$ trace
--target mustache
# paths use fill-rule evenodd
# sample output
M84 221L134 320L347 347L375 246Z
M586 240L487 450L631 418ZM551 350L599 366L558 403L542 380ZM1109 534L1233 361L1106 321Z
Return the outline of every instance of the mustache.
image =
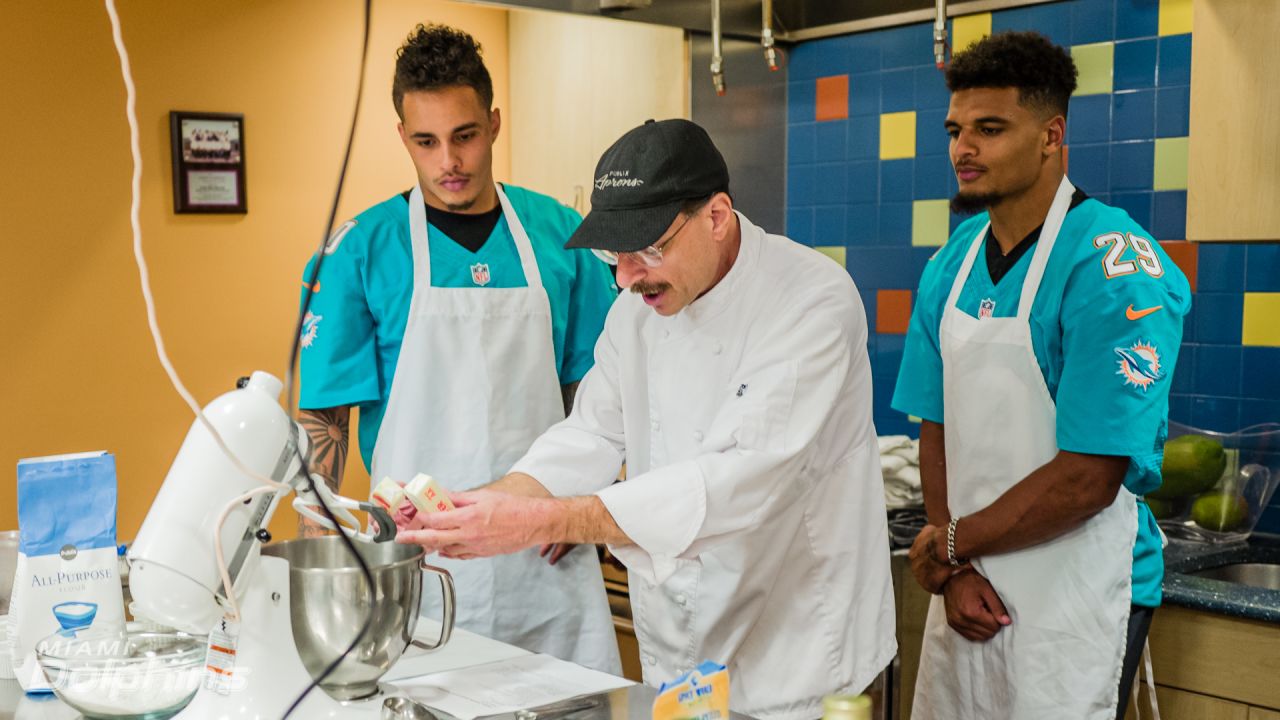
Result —
M670 288L669 283L653 283L637 282L630 287L631 293L648 295L661 293Z

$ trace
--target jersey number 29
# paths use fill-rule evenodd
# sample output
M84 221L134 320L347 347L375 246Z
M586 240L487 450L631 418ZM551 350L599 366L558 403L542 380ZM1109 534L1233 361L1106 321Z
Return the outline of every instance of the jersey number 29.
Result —
M1105 276L1110 279L1135 273L1139 268L1155 279L1163 276L1163 266L1150 240L1128 233L1111 232L1094 237L1093 243L1097 249L1109 246L1102 262ZM1125 249L1133 249L1136 259L1124 260Z

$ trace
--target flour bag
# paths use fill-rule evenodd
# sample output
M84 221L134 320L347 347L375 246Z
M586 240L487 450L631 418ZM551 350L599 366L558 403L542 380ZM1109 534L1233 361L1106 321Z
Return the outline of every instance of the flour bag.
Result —
M13 671L27 693L52 692L34 653L39 642L56 632L72 638L77 631L90 627L123 632L125 619L116 545L117 482L114 457L104 451L19 460L17 467L19 552L10 609L10 632L13 642Z

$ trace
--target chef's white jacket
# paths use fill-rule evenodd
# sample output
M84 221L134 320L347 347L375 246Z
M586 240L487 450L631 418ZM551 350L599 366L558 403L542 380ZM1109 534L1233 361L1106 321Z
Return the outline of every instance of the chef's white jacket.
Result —
M630 292L617 299L595 348L595 365L581 383L572 414L542 435L512 470L530 474L556 496L597 494L633 544L610 548L629 568L631 602L646 684L659 685L707 658L730 666L732 709L766 720L819 718L823 694L862 691L895 656L896 640L883 487L872 415L872 387L865 311L851 277L836 262L787 238L767 234L740 214L741 250L731 270L713 289L673 317L661 317ZM628 479L613 484L625 458Z

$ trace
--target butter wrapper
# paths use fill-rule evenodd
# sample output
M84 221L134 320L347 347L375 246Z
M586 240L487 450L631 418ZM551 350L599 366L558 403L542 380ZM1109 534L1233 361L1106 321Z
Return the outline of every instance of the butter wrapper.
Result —
M406 498L405 490L401 485L389 477L384 477L375 487L371 493L372 499L390 513L394 515Z
M725 720L729 717L730 679L729 672L725 666L711 661L704 661L695 668L662 685L654 702L652 713L653 720Z
M419 512L438 512L456 509L446 493L431 476L421 472L411 481L404 488L406 498L412 503Z

